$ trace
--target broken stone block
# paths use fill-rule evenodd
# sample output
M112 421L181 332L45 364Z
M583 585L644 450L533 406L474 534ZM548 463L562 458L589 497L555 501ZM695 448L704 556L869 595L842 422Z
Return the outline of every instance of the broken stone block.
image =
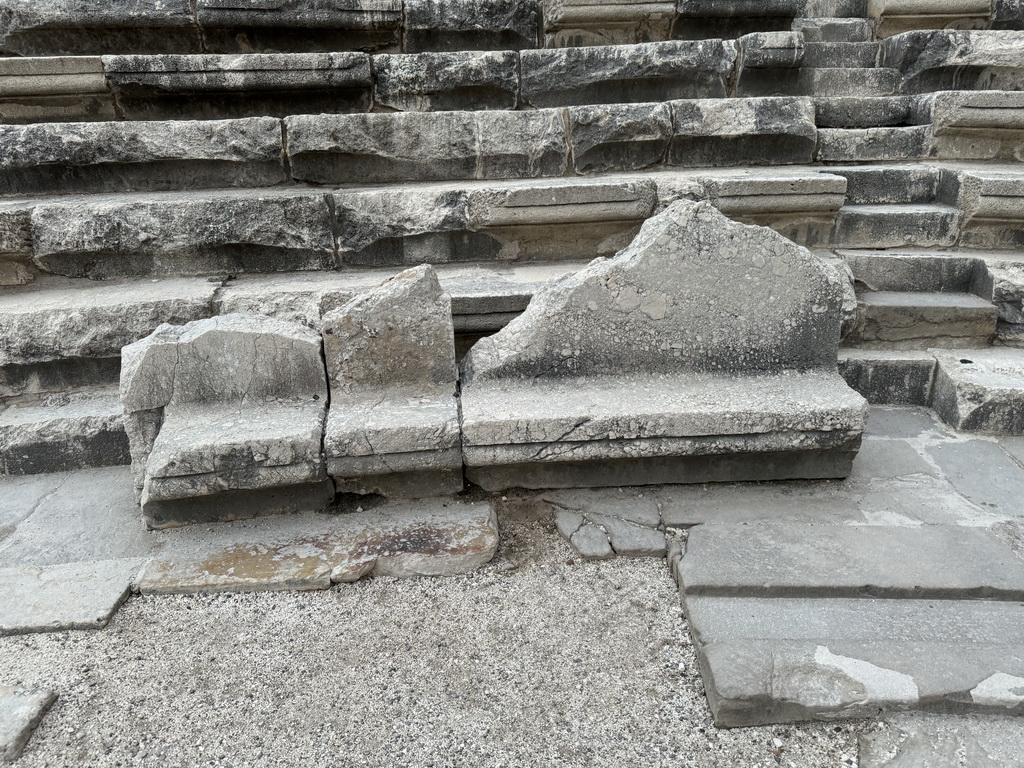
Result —
M669 148L668 163L675 166L704 167L747 165L811 164L818 137L813 100L808 98L794 97L766 97L762 98L707 99L671 102L674 134Z
M403 50L409 53L428 51L448 52L498 50L503 51L535 48L538 43L540 23L540 10L537 0L404 0L404 21Z
M397 111L418 112L453 110L513 110L517 107L519 90L518 57L513 51L477 52L473 50L448 53L429 53L392 55L382 54L373 57L374 98L377 106Z
M835 477L848 475L863 431L866 403L839 378L835 364L842 316L843 284L833 267L769 230L730 222L707 203L676 202L644 224L635 241L612 260L602 259L539 290L524 313L500 332L477 343L462 362L463 449L468 478L485 488L601 486L803 477Z
M0 687L0 763L14 762L21 754L32 733L57 697L52 691L22 689L4 685Z
M982 167L960 173L955 183L947 179L948 186L956 189L956 203L963 213L963 222L958 244L966 248L1015 250L1024 247L1024 179L1009 168L991 170Z
M262 116L282 117L298 113L344 113L369 111L371 104L373 83L368 55L357 52L325 53L212 55L103 56L103 70L123 117L130 120L195 119L217 119Z
M282 158L283 148L280 121L270 117L225 121L46 123L21 126L0 126L0 194L38 194L149 191L188 188L273 186L287 180Z
M561 110L495 111L296 116L285 119L291 168L295 180L326 184L350 183L354 178L366 183L466 179L528 178L564 175L568 162L568 146Z
M931 116L934 156L951 159L999 160L1013 162L1024 160L1024 93L1009 91L958 91L936 93L928 98Z
M306 327L256 315L226 315L179 326L162 325L147 338L125 347L122 353L121 396L137 488L145 522L151 528L236 519L283 512L320 509L328 504L335 494L326 475L321 448L328 393L319 335Z
M645 43L631 46L542 49L520 52L523 102L537 108L622 102L649 102L685 98L719 98L727 95L727 85L736 55L734 43L718 40Z
M105 196L69 198L37 205L32 214L34 261L40 269L62 275L100 279L174 274L189 275L330 269L335 265L331 215L323 193L284 189L255 190L153 193L139 196Z
M1019 91L1024 83L1024 66L1021 62L1021 53L1024 48L1024 32L957 29L936 30L907 32L885 40L882 46L881 66L900 70L903 76L902 91L910 93L931 93L937 91L968 90ZM987 17L989 4L978 0L963 0L977 3Z
M405 271L323 317L324 346L332 399L323 444L328 469L338 491L415 498L445 495L462 491L462 458L456 394L457 375L450 297L443 291L431 266L426 265Z
M850 386L861 394L872 404L904 406L927 406L930 402L935 366L934 356L922 351L840 349L839 372Z
M652 0L618 0L614 2L596 2L592 0L544 0L544 48L566 48L608 45L623 45L670 40L672 20L675 16L675 3Z
M879 38L901 37L905 34L922 35L930 34L927 30L934 30L941 34L945 32L977 29L988 25L993 4L988 0L946 0L942 2L921 2L917 0L869 0L866 14L874 23L874 33Z
M666 553L666 538L660 529L661 521L657 504L634 495L625 496L620 488L618 492L610 491L563 491L546 494L542 499L555 507L555 523L558 530L581 556L603 558L614 556L641 557L664 557Z
M945 422L959 431L1006 435L1024 435L1024 397L1024 351L1010 348L977 348L953 350L931 350L938 363L935 379L932 407Z
M101 2L97 0L5 0L3 14L0 18L0 56L86 56L113 53L188 53L201 50L199 31L195 26L189 0L126 0L116 3Z
M0 59L0 121L4 124L18 124L51 121L116 120L113 96L107 89L100 57L43 57L35 58L7 57Z
M204 50L215 53L286 52L327 52L353 50L380 51L399 50L403 10L401 0L244 0L194 0L197 21L202 30Z
M672 114L667 104L620 104L604 106L579 106L568 109L574 169L579 173L599 173L609 171L631 171L658 165L664 163L669 142L672 137Z

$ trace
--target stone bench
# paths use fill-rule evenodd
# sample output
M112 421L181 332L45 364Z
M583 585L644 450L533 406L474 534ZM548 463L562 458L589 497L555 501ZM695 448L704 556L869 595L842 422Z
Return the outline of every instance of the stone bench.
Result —
M847 476L859 445L865 417L865 401L845 384L835 370L843 301L841 279L832 267L769 230L730 222L708 204L679 201L648 221L632 244L612 260L601 260L538 291L526 312L498 333L477 343L462 362L462 432L467 478L489 490L511 487L561 487Z
M155 528L325 507L334 498L334 488L327 476L322 453L322 439L328 399L320 335L302 326L260 316L228 315L178 326L163 325L146 338L124 348L120 391L137 492L146 524Z

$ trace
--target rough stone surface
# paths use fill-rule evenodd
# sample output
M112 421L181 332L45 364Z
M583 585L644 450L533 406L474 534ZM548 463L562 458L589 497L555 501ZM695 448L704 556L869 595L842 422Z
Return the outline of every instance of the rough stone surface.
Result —
M212 527L195 527L175 533L161 554L151 561L137 583L143 594L327 589L333 583L356 581L366 575L409 577L465 574L479 568L494 556L498 543L497 521L490 503L462 503L428 500L412 502L391 502L374 510L340 515L309 515L284 517Z
M403 47L406 52L485 50L516 50L534 48L538 43L541 12L539 3L534 0L403 0L404 20Z
M77 562L50 566L25 566L0 569L0 635L76 629L94 629L103 627L128 595L132 581L146 561L138 559Z
M13 762L20 756L32 733L55 700L57 695L50 691L25 689L3 684L0 688L0 762Z
M832 245L844 248L912 248L949 247L955 244L958 238L963 217L962 211L948 205L935 203L917 203L904 205L871 204L859 205L846 205L838 212L831 238Z
M545 48L567 48L585 46L601 46L633 44L669 40L676 9L674 2L652 2L648 0L624 0L596 3L591 0L547 0L544 4Z
M519 89L518 58L513 51L479 52L451 52L396 55L381 54L373 57L374 98L377 106L397 111L418 111L516 109Z
M561 110L498 112L494 111L300 116L285 119L292 175L298 180L318 183L383 182L459 179L525 178L563 175L567 167L568 147Z
M1024 82L1024 69L1020 61L1020 52L1024 43L1024 33L1012 31L946 29L933 31L915 31L889 38L883 43L881 59L883 66L898 68L903 75L903 87L907 92L920 93L944 90L1019 90Z
M1024 354L1018 349L980 348L949 351L934 351L938 364L933 402L933 407L944 421L959 430L1008 435L1024 435L1024 409L1021 398L1024 387Z
M220 55L103 56L103 72L116 98L119 112L128 120L175 119L185 118L210 119L263 116L281 117L298 113L339 113L367 111L371 106L373 83L369 55L355 52L333 53L259 54Z
M582 557L602 559L616 555L635 557L664 557L666 553L665 535L660 529L660 517L657 505L653 501L645 501L643 492L634 498L609 498L599 492L585 491L555 491L544 495L542 499L554 508L554 520L557 530Z
M155 193L143 196L110 196L74 198L39 204L33 211L32 223L35 261L40 268L63 275L100 279L168 274L215 274L255 271L266 272L333 268L334 248L330 214L325 195L301 191L241 190L235 192Z
M441 495L462 490L462 462L456 393L458 376L455 360L451 299L442 289L432 268L426 265L400 273L377 288L364 293L323 318L324 349L332 401L322 444L329 472L340 489L410 497ZM433 483L424 479L423 473L437 478ZM410 482L401 482L403 475L409 476Z
M934 356L924 351L869 350L841 348L839 358L839 371L848 384L873 404L895 405L902 406L910 405L923 406L930 405L933 381L936 364Z
M612 48L601 46L524 51L520 54L522 78L522 101L537 108L616 102L641 102L700 97L713 98L727 96L727 83L736 55L735 44L719 40L658 42Z
M133 466L145 518L150 527L163 527L209 519L231 519L275 512L314 508L330 501L321 451L327 396L320 337L305 327L263 316L227 315L179 326L162 325L151 336L123 349L121 395ZM273 493L279 488L295 488L294 501ZM230 495L192 503L196 497L216 496L222 492ZM269 488L265 504L257 492ZM229 496L238 491L244 498Z
M1004 716L944 715L909 713L894 715L886 718L887 729L863 735L859 741L859 767L864 768L914 768L919 765L934 768L957 768L965 764L978 768L1021 768L1024 764L1024 743L1018 719Z
M925 349L933 346L952 347L964 346L973 347L988 344L996 330L997 308L989 302L970 294L948 293L867 291L859 295L860 304L856 326L843 342L848 344L867 348L881 346L891 349Z
M1017 161L1024 157L1024 95L1018 91L955 91L937 93L927 98L930 105L933 136L933 153L940 158Z
M596 173L610 171L629 171L664 164L669 142L672 136L672 113L666 104L624 104L605 106L579 106L568 109L574 169L580 173Z

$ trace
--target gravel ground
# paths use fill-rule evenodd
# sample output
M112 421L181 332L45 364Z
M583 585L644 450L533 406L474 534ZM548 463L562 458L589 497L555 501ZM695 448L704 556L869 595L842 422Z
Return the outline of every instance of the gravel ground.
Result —
M712 725L678 597L663 560L577 561L549 522L520 518L502 521L502 550L492 563L470 576L406 581L378 577L324 592L132 598L105 630L0 638L0 682L55 689L60 697L18 761L19 768L42 766L386 766L392 768L535 766L823 767L856 765L856 735L877 726L865 723L810 724L724 731Z

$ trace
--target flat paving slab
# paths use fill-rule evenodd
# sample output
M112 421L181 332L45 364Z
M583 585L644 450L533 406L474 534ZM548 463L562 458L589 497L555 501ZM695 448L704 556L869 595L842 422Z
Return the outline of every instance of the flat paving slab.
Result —
M56 698L56 694L50 691L32 690L0 685L0 763L14 762L21 754L32 733Z
M128 595L132 581L146 561L137 559L80 562L49 566L22 566L0 569L0 635L78 629L94 629L103 627Z

